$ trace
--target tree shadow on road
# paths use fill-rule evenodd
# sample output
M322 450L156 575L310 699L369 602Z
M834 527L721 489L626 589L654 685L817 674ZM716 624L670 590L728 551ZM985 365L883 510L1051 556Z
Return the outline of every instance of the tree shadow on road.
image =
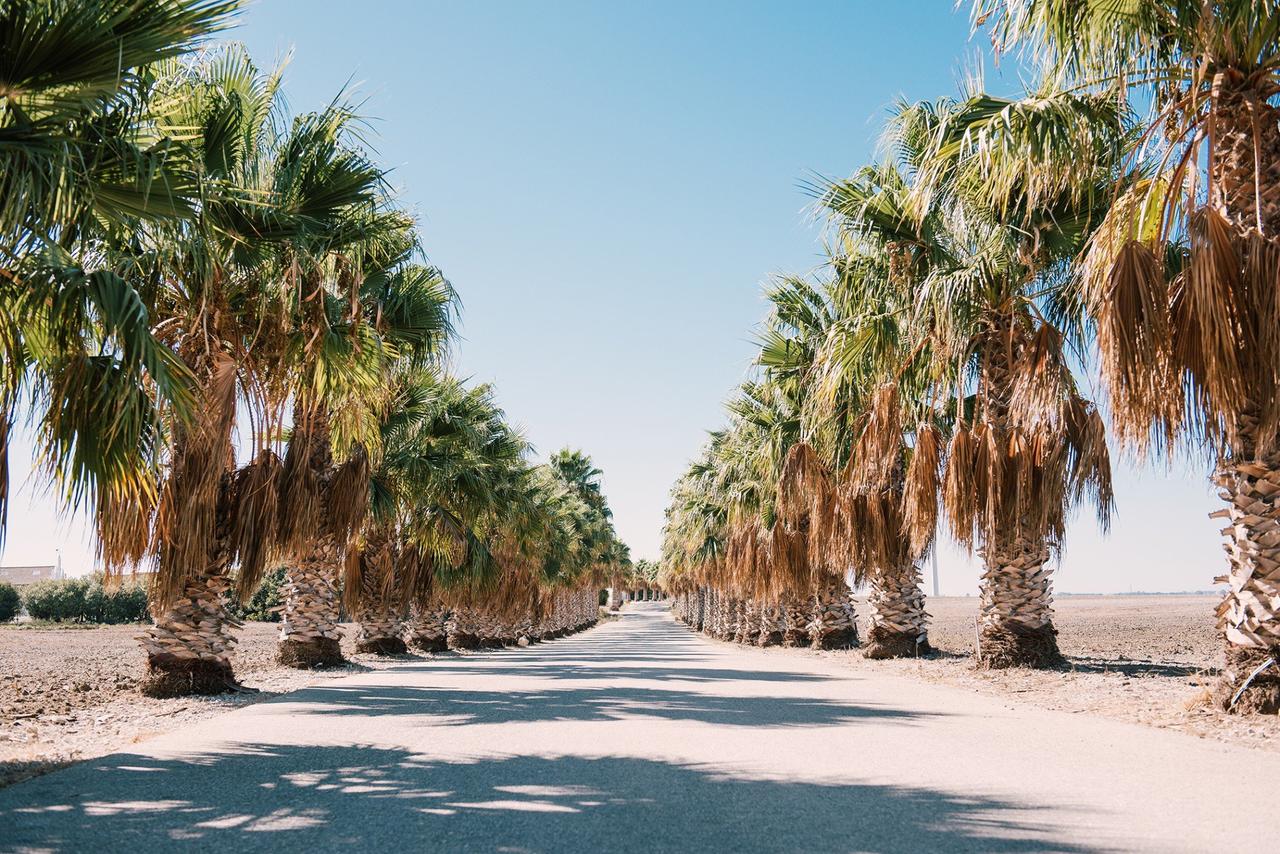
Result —
M399 716L431 716L433 725L505 724L515 722L576 721L605 721L627 716L638 716L746 727L835 726L868 719L910 721L935 715L870 704L857 704L817 698L776 696L720 696L683 691L601 685L593 688L544 688L491 691L407 687L398 685L320 685L289 694L287 702L299 704L291 713L306 715Z
M1020 805L982 796L926 789L847 783L825 785L745 778L710 767L690 767L634 758L514 757L443 763L400 750L359 746L263 746L169 761L122 753L0 791L0 824L11 830L2 844L13 849L168 851L179 849L242 851L308 850L545 851L652 851L1081 852L1095 849L1070 842L1062 835L1072 818L1059 809L1051 826Z
M686 681L707 683L740 681L745 682L813 683L835 681L837 677L819 674L788 671L758 671L741 669L680 667L644 667L610 661L602 664L566 663L527 663L523 661L509 666L494 666L484 665L480 668L456 668L435 666L418 669L433 674L461 676L516 676L573 680L596 679L602 680L639 679L670 681Z

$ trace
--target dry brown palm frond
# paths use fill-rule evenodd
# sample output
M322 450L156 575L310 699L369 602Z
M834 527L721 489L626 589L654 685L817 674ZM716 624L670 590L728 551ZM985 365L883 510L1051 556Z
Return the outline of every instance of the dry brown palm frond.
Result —
M777 509L779 517L793 521L797 521L809 514L815 501L830 501L831 480L827 469L813 448L805 442L798 442L788 450L778 481L777 492Z
M1248 366L1254 372L1250 383L1253 400L1258 407L1259 431L1256 442L1259 448L1275 447L1277 434L1280 430L1280 240L1269 238L1252 229L1246 236L1243 248L1244 265L1243 276L1250 293L1257 352Z
M943 478L943 505L957 540L968 549L973 549L975 528L978 523L979 507L979 486L975 478L977 455L977 442L973 432L966 423L960 422L954 430L945 460L945 470Z
M858 532L852 566L855 572L855 581L861 584L869 573L891 570L910 559L910 544L904 529L901 496L898 488L886 487L879 489L862 491L851 503L851 511L855 517L854 523Z
M324 503L326 514L325 521L329 531L341 546L346 544L356 535L368 512L371 471L369 459L362 446L356 446L349 459L336 469L328 483Z
M1188 219L1190 250L1187 266L1178 279L1171 299L1176 362L1185 368L1192 380L1199 411L1209 414L1204 426L1211 433L1216 432L1218 417L1229 442L1239 435L1238 415L1246 409L1251 391L1247 364L1256 352L1256 332L1248 316L1248 292L1242 276L1242 263L1235 231L1222 214L1210 207L1202 207Z
M1182 419L1182 390L1173 361L1173 326L1170 290L1164 267L1148 245L1131 240L1121 248L1104 276L1086 274L1086 298L1096 319L1101 371L1110 392L1113 426L1122 440L1143 451L1153 437L1167 448ZM1091 253L1085 264L1086 272L1102 262Z
M125 567L138 567L151 552L152 540L152 527L159 497L153 489L143 490L140 495L137 491L108 488L100 492L94 509L95 519L95 539L98 558L109 577L123 572Z
M263 449L253 462L238 470L231 480L227 504L232 514L230 529L231 559L239 565L236 593L241 602L247 601L259 585L269 562L278 551L275 536L278 530L277 513L282 465L278 457L269 450Z
M861 421L856 448L848 472L859 487L876 489L887 485L899 469L903 444L901 413L897 383L890 382L881 385L873 394L870 406Z
M317 424L318 418L305 418L300 421L295 418L284 461L279 512L279 541L288 554L296 554L307 547L310 541L323 529L328 530L323 517L323 500L321 476L328 465L317 466L313 457L323 453L319 446L322 441L327 446L328 438L321 425Z
M1114 497L1109 449L1107 443L1106 425L1097 409L1082 399L1077 397L1071 408L1071 417L1068 427L1067 443L1072 449L1069 478L1075 498L1088 497L1095 506L1100 527L1105 531L1109 528L1111 512L1114 508Z
M436 592L434 588L434 565L430 554L410 543L402 543L399 550L399 565L397 569L399 602L404 605L415 604L421 607L430 607Z
M157 608L164 609L181 594L192 574L208 571L224 557L217 554L220 529L227 523L223 498L233 457L230 435L235 412L236 364L224 354L217 354L210 360L197 419L193 424L181 426L175 440L169 475L162 489L155 524L157 569L151 580L150 597Z
M975 430L975 449L974 467L971 476L977 490L978 512L976 516L987 532L997 530L1003 521L1002 511L1008 504L1008 497L1016 492L1016 472L1010 465L1010 456L1014 449L1009 435L990 422L981 422Z
M1060 333L1048 323L1041 323L1035 331L1018 344L1010 371L1008 401L1010 426L1015 429L1034 431L1047 427L1051 429L1061 420L1064 401L1068 400L1073 383L1069 368L1064 362L1063 339Z
M936 530L941 487L942 449L942 432L933 424L922 424L916 428L915 440L905 475L902 496L904 534L908 537L912 552L918 554L923 553L932 541Z

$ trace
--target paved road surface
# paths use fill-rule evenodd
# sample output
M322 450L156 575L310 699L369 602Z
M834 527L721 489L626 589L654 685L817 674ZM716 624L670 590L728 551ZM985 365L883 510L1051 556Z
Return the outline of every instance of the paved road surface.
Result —
M1077 715L1010 707L997 699L850 669L802 652L758 651L709 642L680 627L658 604L634 604L621 619L571 638L520 650L456 656L338 679L212 719L197 732L170 733L120 753L0 790L0 850L129 851L394 851L924 851L1266 850L1276 843L1280 820L1274 806L1245 793L1247 788L1280 779L1280 756L1203 742L1188 736Z

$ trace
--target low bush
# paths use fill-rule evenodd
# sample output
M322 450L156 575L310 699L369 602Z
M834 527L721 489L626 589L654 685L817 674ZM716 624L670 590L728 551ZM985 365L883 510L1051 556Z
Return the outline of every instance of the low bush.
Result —
M17 590L10 584L6 582L0 582L0 623L8 622L14 619L21 609L21 601Z
M26 610L33 619L57 622L70 622L116 624L142 622L148 618L147 596L144 586L135 582L124 582L107 586L99 574L91 577L44 581L30 585L23 593L22 600Z
M269 622L279 622L282 614L277 610L283 603L283 587L285 575L285 567L280 567L265 575L249 601L243 605L233 601L228 604L229 611L236 619Z

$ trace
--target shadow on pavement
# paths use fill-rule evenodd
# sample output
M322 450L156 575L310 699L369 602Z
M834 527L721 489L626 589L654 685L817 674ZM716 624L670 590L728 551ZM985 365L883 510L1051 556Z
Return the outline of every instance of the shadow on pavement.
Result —
M602 721L633 715L725 725L759 727L839 725L872 718L914 720L927 714L878 706L853 704L822 699L769 696L734 697L691 693L686 691L620 687L603 684L595 688L482 691L470 689L421 688L392 685L314 686L288 695L287 702L300 704L292 713L308 715L384 716L388 715L441 717L431 724L459 725L557 721Z
M299 850L556 851L844 851L891 852L953 851L1024 852L1093 850L1066 841L1055 828L1032 821L1024 807L980 796L915 788L853 784L826 785L735 778L704 769L633 758L517 757L462 763L433 762L403 751L354 745L339 747L248 746L236 752L169 762L122 753L0 792L0 826L5 827L4 850L128 850L134 853L191 849L237 851Z

